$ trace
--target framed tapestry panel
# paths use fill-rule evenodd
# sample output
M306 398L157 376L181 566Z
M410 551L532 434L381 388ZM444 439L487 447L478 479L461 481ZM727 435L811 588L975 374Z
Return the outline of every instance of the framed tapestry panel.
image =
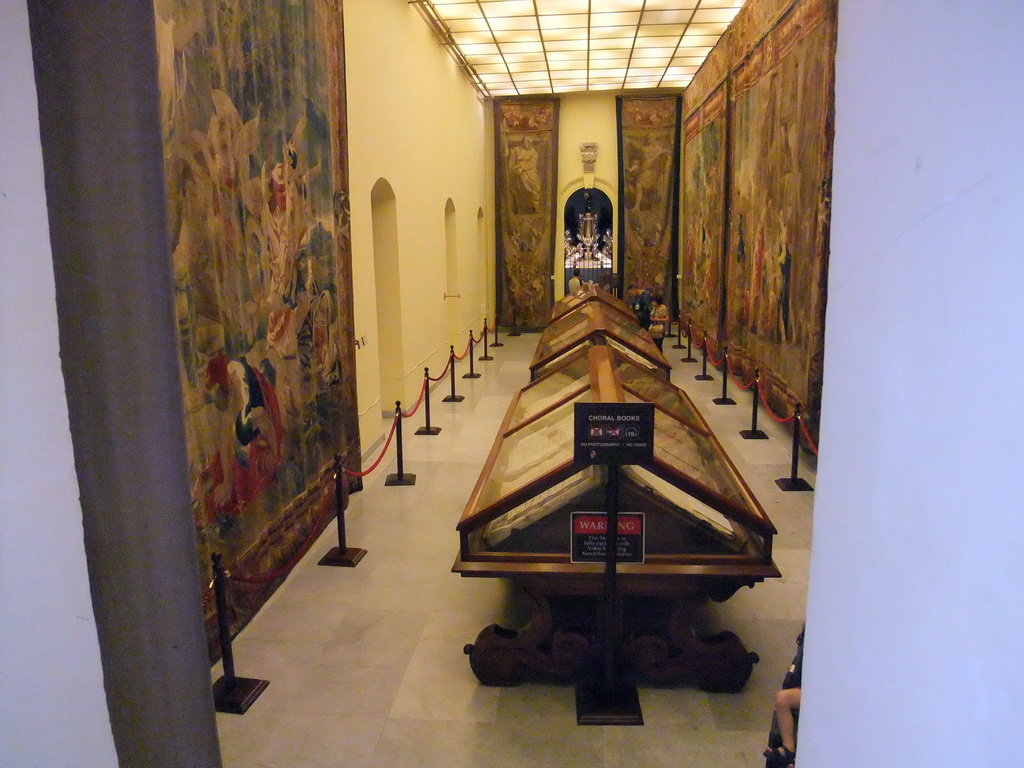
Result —
M683 171L683 246L680 258L680 276L681 312L685 321L690 319L692 329L697 333L706 333L709 338L718 339L721 333L724 247L727 224L726 196L727 108L726 88L725 84L714 91L708 99L688 116L684 124Z
M555 98L523 99L495 99L494 111L496 186L496 234L498 315L500 323L528 329L540 329L546 327L553 302L552 276L554 272L557 178L558 102Z
M619 270L623 277L620 285L627 287L632 284L664 296L667 303L674 301L678 208L679 127L681 107L681 95L618 97L616 101L618 122L619 158L619 211L620 219Z
M238 578L270 573L288 561L333 509L326 509L334 454L349 455L348 466L358 466L351 313L341 5L335 0L298 3L285 0L156 0L160 93L172 255L193 508L203 569L208 571L210 551L219 551ZM237 623L246 622L280 578L235 591Z
M835 4L829 0L808 0L793 6L734 72L731 99L732 129L731 201L727 271L726 338L739 357L755 360L802 404L813 425L820 409L822 375L834 111Z

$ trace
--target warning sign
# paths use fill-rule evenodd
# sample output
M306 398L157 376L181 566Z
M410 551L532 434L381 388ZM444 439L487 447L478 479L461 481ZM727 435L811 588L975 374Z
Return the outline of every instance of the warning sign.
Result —
M607 514L602 512L572 512L572 562L605 562L606 552ZM616 561L622 563L644 563L644 513L618 513L617 552Z

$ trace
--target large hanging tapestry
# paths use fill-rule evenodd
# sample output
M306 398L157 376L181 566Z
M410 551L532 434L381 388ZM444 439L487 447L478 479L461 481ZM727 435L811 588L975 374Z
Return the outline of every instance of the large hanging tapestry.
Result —
M690 321L692 330L717 340L720 336L720 323L722 311L723 265L727 211L725 202L727 105L726 88L723 84L687 118L684 125L683 172L683 246L680 259L680 275L681 313L685 321Z
M807 0L792 7L734 72L732 95L732 186L726 283L727 287L726 335L731 349L766 366L775 382L781 382L815 423L820 409L831 185L835 30L835 4L830 0Z
M529 329L540 329L547 325L553 300L552 275L554 271L556 204L558 101L552 98L495 100L494 108L496 181L497 239L499 315L501 323Z
M619 151L620 265L624 286L634 285L662 295L671 303L677 236L678 206L677 189L681 98L677 95L656 97L618 97L617 105Z
M220 551L241 587L231 590L237 623L244 623L281 579L271 577L329 517L333 455L348 455L351 468L358 462L351 316L341 10L338 0L155 0L163 134L193 509L204 570L209 568L209 553Z

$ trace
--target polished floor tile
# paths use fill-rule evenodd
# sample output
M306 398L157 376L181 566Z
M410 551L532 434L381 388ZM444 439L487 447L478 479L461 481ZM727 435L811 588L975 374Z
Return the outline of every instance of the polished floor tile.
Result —
M783 577L739 591L729 601L700 606L693 619L698 632L735 631L760 659L742 693L712 695L686 686L639 685L644 726L577 726L573 685L537 677L516 688L492 688L478 683L462 650L491 622L517 627L526 619L516 588L504 580L462 578L450 571L458 549L457 524L513 394L529 381L528 367L538 336L501 337L504 347L490 351L494 361L474 363L481 379L457 379L457 392L467 397L463 403L441 403L450 388L447 378L431 391L431 423L443 429L436 437L411 434L423 421L419 412L405 425L405 472L417 474L415 487L385 487L383 477L396 471L393 448L352 499L346 514L346 543L369 552L356 568L321 568L316 561L338 542L333 522L233 645L237 674L270 680L270 686L245 715L217 715L222 751L226 768L508 768L586 765L609 768L753 768L765 764L761 754L771 716L771 700L794 653L805 610L814 492L783 492L774 481L791 473L791 436L762 411L759 424L771 439L751 442L738 435L751 424L750 394L731 388L737 406L716 406L722 381L694 382L700 366L678 362L684 354L667 348L675 383L689 393L778 529L773 555ZM814 485L814 456L800 453L799 475ZM372 462L381 444L367 454Z

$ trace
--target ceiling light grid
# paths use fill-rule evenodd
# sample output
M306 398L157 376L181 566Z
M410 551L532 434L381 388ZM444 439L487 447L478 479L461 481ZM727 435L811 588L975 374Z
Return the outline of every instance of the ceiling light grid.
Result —
M484 97L639 88L684 88L743 5L744 0L410 0L431 28L440 44L445 47Z

